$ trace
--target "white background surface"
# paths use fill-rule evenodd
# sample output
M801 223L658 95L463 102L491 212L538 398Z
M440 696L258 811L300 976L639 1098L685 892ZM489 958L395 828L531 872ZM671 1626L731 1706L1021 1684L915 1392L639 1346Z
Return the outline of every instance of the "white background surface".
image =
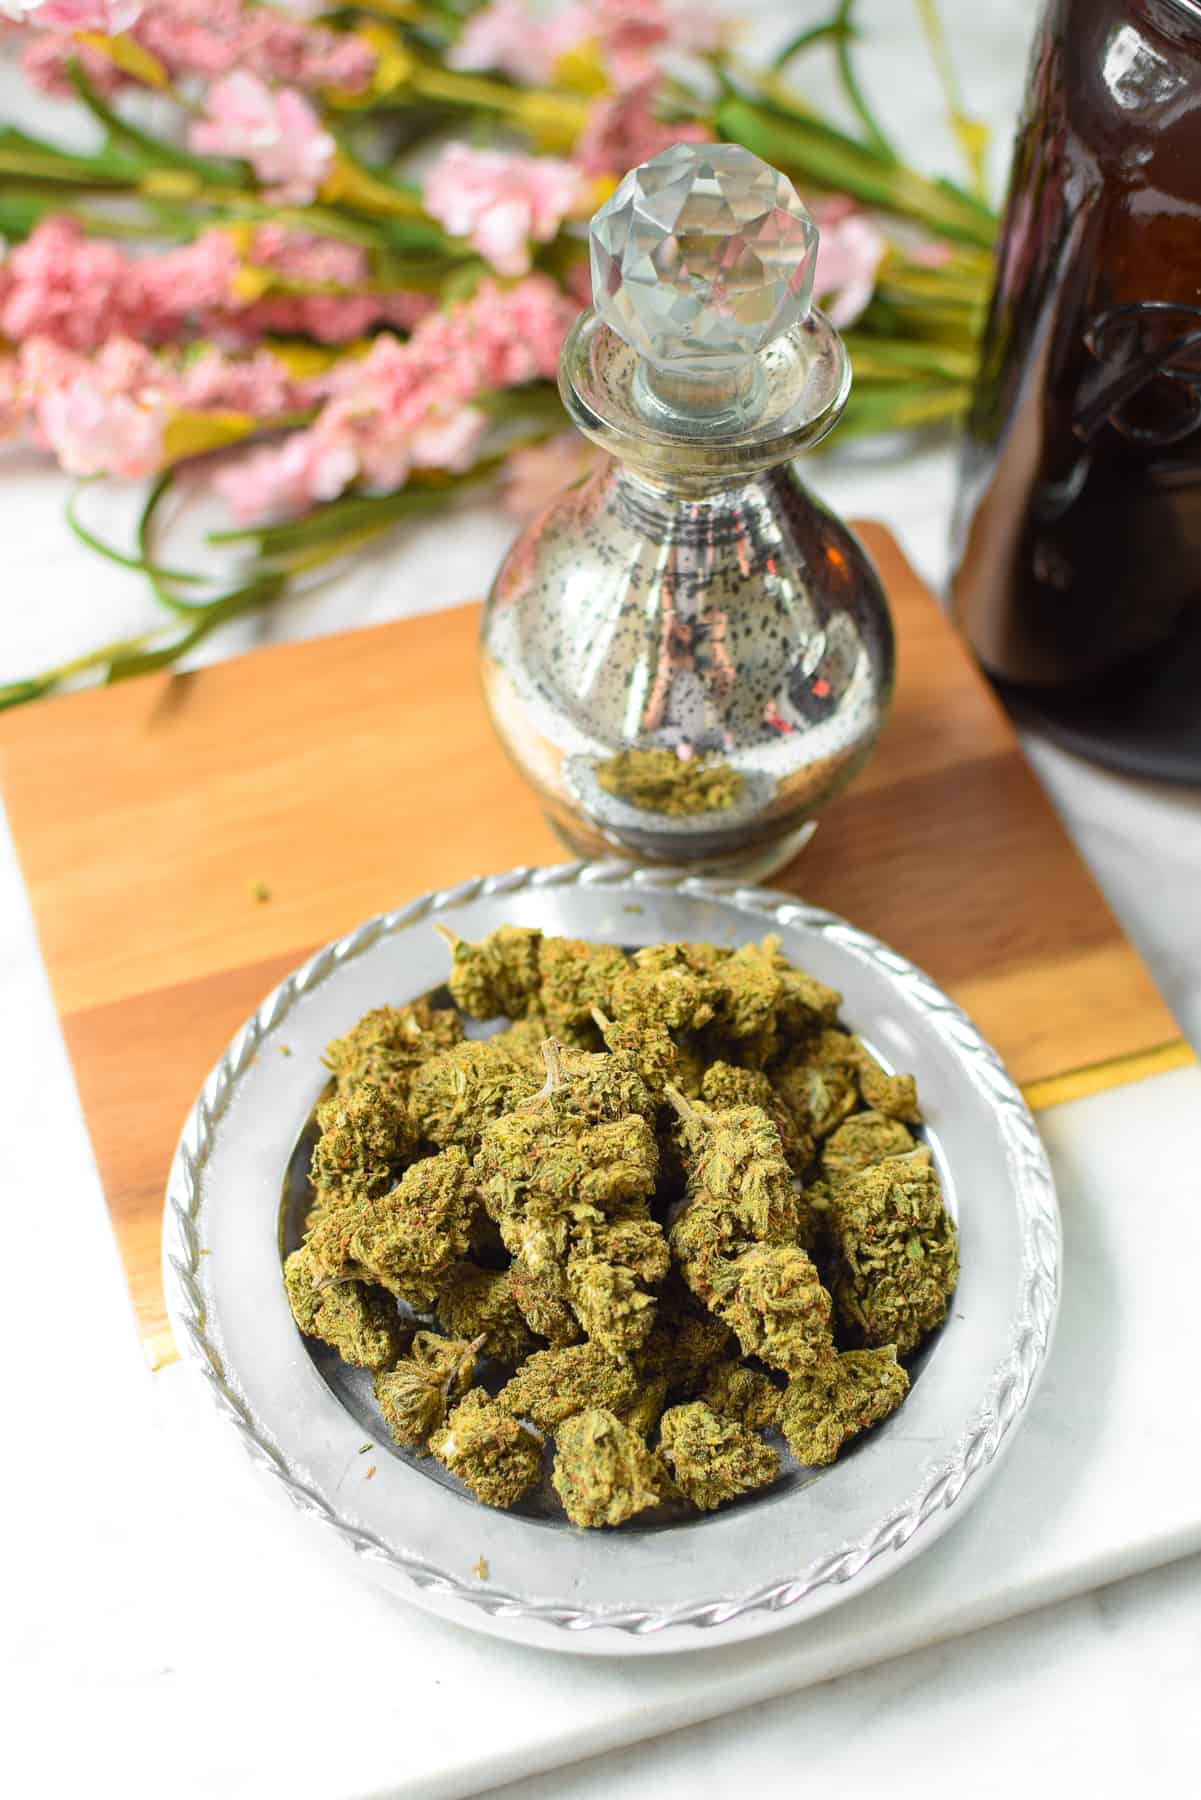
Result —
M497 1727L482 1686L489 1660L447 1627L421 1627L331 1573L304 1533L256 1491L178 1368L147 1378L6 831L0 841L0 1095L0 1188L12 1234L0 1326L5 1352L7 1473L1 1489L0 1778L14 1795L304 1795L330 1800L401 1791L409 1741L431 1710L446 1719L447 1765ZM848 1795L1116 1793L1163 1778L1191 1793L1201 1759L1201 1558L1193 1557L1096 1593L573 1768L521 1779L502 1791L511 1800L639 1800L822 1788ZM1193 1040L1201 1044L1201 795L1107 776L1037 744L1034 758L1074 833ZM0 674L12 676L130 628L145 618L137 583L78 551L61 525L62 484L30 459L4 465L0 502L6 557ZM296 635L389 617L421 603L453 604L482 590L511 527L481 507L454 533L429 524L320 598L283 610L245 633ZM892 458L860 451L820 463L814 481L839 509L885 518L929 578L944 576L951 454L937 447ZM972 104L997 122L1001 163L1034 9L1029 0L992 0L988 8L947 3ZM909 0L868 0L864 18L883 33L867 65L895 133L931 161L941 155L935 100L897 38L912 27ZM1122 1112L1130 1207L1147 1203L1141 1175L1170 1126L1155 1110L1169 1101L1179 1195L1201 1199L1195 1076L1171 1077ZM1110 1448L1129 1422L1130 1458L1110 1457L1106 1501L1118 1518L1155 1504L1134 1397L1107 1422ZM1114 1198L1083 1152L1117 1115L1086 1102L1080 1143L1056 1147L1081 1209ZM552 1666L539 1657L523 1686L514 1663L504 1671L509 1707L574 1715ZM1197 1255L1185 1256L1156 1323L1185 1356L1197 1329L1179 1284ZM1106 1378L1089 1388L1087 1359L1072 1366L1082 1418L1102 1413L1113 1390ZM1109 1366L1122 1312L1097 1303L1098 1369ZM964 1533L974 1531L1035 1446L1033 1429ZM770 8L781 37L827 7L796 0ZM628 1682L628 1704L658 1704L640 1669ZM1195 1442L1195 1407L1169 1449ZM448 1792L430 1778L407 1793Z

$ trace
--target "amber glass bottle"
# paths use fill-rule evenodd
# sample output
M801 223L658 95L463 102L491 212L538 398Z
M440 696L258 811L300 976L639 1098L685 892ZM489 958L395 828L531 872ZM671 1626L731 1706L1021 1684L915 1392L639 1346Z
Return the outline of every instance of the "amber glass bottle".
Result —
M1000 244L996 280L964 451L956 524L955 615L985 668L1059 737L1105 762L1178 779L1201 780L1201 0L1049 0L1034 50Z

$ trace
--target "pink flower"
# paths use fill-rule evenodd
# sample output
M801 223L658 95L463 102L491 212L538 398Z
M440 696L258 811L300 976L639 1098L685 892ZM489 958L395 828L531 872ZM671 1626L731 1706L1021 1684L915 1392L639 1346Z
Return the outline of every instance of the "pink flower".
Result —
M592 177L623 173L679 142L711 141L712 133L704 124L692 121L663 122L654 113L659 80L653 76L629 88L626 92L598 101L591 110L588 123L574 153L574 159L585 174Z
M504 466L504 505L510 513L526 521L539 513L564 490L589 476L605 465L608 460L603 452L574 431L556 435L546 443L511 452Z
M154 358L131 340L115 339L90 363L53 349L39 356L36 346L23 360L23 379L28 390L38 434L68 473L83 477L105 474L136 479L152 473L162 464L163 434L170 408L168 394L156 377Z
M401 487L414 467L464 468L471 462L488 421L477 401L485 392L551 376L575 308L547 278L533 275L506 293L486 281L471 301L422 321L406 345L387 335L376 338L367 357L338 363L317 384L326 402L314 423L279 445L268 447L220 473L217 487L238 518L247 522L299 513L355 483L384 492Z
M127 31L138 19L142 10L141 0L0 0L0 12L11 19L32 24L46 30L85 31L113 35Z
M334 499L353 480L358 468L351 445L321 441L311 432L295 432L280 444L268 446L242 457L218 472L212 484L240 522L260 522L298 515L319 501Z
M161 63L172 78L194 75L210 81L240 69L250 69L266 81L311 92L328 86L359 94L369 86L378 57L363 37L286 16L270 6L249 4L247 0L144 0L131 35ZM69 32L39 34L26 48L23 60L26 75L41 90L69 97L73 92L68 74L71 61L78 56L89 77L102 93L110 93L134 81L106 58L79 44Z
M30 421L35 440L53 452L68 473L85 476L105 473L125 477L142 477L154 472L163 462L165 426L176 412L244 412L265 423L311 407L320 396L316 383L296 381L278 359L263 350L250 359L231 359L212 348L191 362L153 352L129 338L113 337L95 355L85 356L48 338L34 337L21 346L0 389L5 425Z
M463 70L496 70L523 84L540 87L551 81L559 58L596 35L588 5L575 3L544 16L533 14L525 0L491 0L489 4L472 14L446 60L451 67Z
M423 196L426 209L453 236L467 237L475 249L500 273L516 277L530 268L529 242L549 242L579 195L579 176L571 164L557 159L475 149L455 142L447 147L425 177Z
M649 79L672 57L692 57L718 50L723 38L722 21L697 0L591 0L595 31L607 67L617 89Z
M810 210L820 233L814 291L833 325L842 330L860 316L871 300L879 265L887 245L882 232L844 196L833 196L813 203Z
M218 81L207 93L206 119L190 127L189 142L200 153L236 156L250 162L261 186L270 197L284 204L310 204L333 160L335 144L307 99L293 88L273 92L259 77L246 70L238 70Z

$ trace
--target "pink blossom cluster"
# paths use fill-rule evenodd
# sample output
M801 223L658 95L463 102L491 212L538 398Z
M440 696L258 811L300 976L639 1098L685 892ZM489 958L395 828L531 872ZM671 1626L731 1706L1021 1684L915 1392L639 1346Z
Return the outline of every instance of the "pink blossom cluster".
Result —
M87 356L47 337L32 337L0 363L0 432L9 437L28 429L36 443L52 452L66 472L79 476L104 474L136 479L153 473L163 464L165 427L177 413L240 412L266 424L313 405L321 380L297 381L280 360L263 349L238 360L213 347L185 360L157 354L129 337L111 336L94 355Z
M127 31L137 20L142 10L142 0L0 0L0 16L19 22L31 24L45 30L98 32L110 35Z
M361 36L328 28L248 0L142 0L139 14L128 28L136 41L155 56L172 78L193 75L212 81L240 69L253 70L264 81L310 91L330 86L359 94L369 86L376 64L376 53ZM104 57L75 41L68 29L38 31L24 51L24 67L31 81L42 91L64 95L72 93L67 71L71 60L79 57L92 83L106 94L130 83L130 78ZM104 0L45 0L56 8L88 4L104 12ZM113 13L123 0L109 0L108 10ZM53 21L42 7L42 23Z
M113 244L86 236L76 221L51 216L0 264L0 337L18 343L36 334L77 350L93 350L115 335L155 345L192 335L245 345L268 333L305 335L327 343L348 342L380 322L408 330L435 305L431 296L401 290L372 292L368 254L360 247L267 223L255 229L242 256L230 232L213 227L185 246L134 257ZM249 300L238 298L237 278L247 265L305 292L268 292Z
M240 68L213 83L206 96L204 116L189 127L189 144L200 153L239 158L248 162L265 197L286 205L307 205L314 200L335 156L335 144L307 97L295 88L272 89L253 72Z
M657 116L656 101L659 84L657 77L652 76L615 95L601 99L592 107L586 128L574 150L574 160L585 175L592 177L619 175L677 143L711 141L713 133L706 125L692 121L666 122Z
M833 325L844 330L860 316L871 300L880 263L888 245L882 231L845 195L832 195L809 202L809 210L820 232L814 293Z
M450 143L427 173L423 186L424 208L453 236L465 237L498 273L513 277L525 274L530 268L530 242L549 242L581 195L579 172L573 165L560 159L473 148L464 143Z
M327 399L315 422L282 442L241 458L218 476L218 487L239 520L255 522L297 514L356 483L379 492L400 488L415 467L465 468L488 424L478 403L485 394L554 375L563 338L574 316L574 307L548 278L534 275L505 292L486 281L470 302L427 318L404 345L388 335L377 337L367 357L338 364L323 384Z
M648 80L672 57L703 55L721 46L723 23L695 0L569 0L567 5L537 11L525 0L494 0L472 15L447 59L451 66L467 70L489 69L499 71L522 83L539 87L551 80L560 57L594 43L617 90Z

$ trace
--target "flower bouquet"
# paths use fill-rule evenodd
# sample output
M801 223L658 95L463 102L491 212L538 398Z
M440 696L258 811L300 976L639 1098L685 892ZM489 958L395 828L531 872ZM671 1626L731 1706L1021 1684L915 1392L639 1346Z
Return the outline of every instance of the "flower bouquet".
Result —
M793 178L822 229L816 296L847 338L857 378L843 433L905 428L953 418L965 404L996 222L982 195L980 134L960 108L932 0L917 2L969 166L969 185L929 179L906 166L868 106L855 75L853 0L755 72L741 64L729 25L693 0L575 0L542 10L531 0L274 0L0 0L1 39L39 94L76 103L41 134L0 130L0 436L35 442L74 477L138 479L147 484L132 544L101 543L71 500L67 520L89 546L144 576L165 613L161 628L0 689L2 707L99 673L107 681L171 664L226 621L313 579L406 518L499 479L515 512L530 509L596 454L579 439L567 441L554 380L560 344L589 292L585 223L626 169L680 140L724 139L742 143ZM168 562L162 544L184 476L217 495L230 517L209 539L225 548L223 579ZM800 100L790 82L807 50L831 43L858 129L842 131Z

